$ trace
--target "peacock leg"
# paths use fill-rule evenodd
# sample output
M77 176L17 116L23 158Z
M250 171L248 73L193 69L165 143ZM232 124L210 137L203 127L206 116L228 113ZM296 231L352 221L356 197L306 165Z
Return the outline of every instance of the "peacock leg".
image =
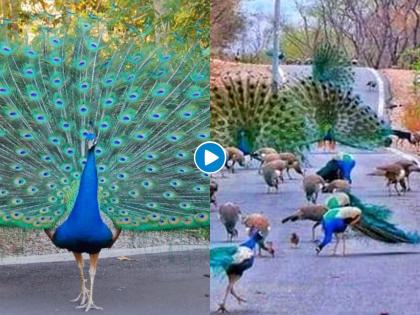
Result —
M75 299L71 300L71 302L78 302L80 299L80 305L81 305L85 304L89 293L89 291L86 287L86 281L87 281L84 277L84 271L83 269L84 265L84 261L81 253L72 252L74 254L80 273L81 290L80 293Z
M289 171L289 167L287 167L286 170L286 172L290 181L291 180L293 179L290 174Z
M345 256L345 251L346 247L345 242L345 235L346 234L342 233L343 248L343 256Z
M223 300L222 303L219 304L219 308L218 308L217 312L219 312L223 313L228 312L225 306L228 295L231 290L232 286L232 285L229 278L229 282L228 285L226 289L225 295Z
M337 234L335 234L336 241L333 252L333 256L337 255L336 254L337 248L338 248L339 240L339 235Z
M240 276L236 275L232 275L230 276L229 277L229 282L231 283L231 287L230 292L237 300L239 304L242 302L246 302L246 299L242 297L237 294L236 293L234 289L234 285L240 278Z
M322 223L318 221L318 222L315 223L312 228L312 241L315 241L315 230L317 226L321 224Z
M95 254L90 254L90 266L89 270L90 280L90 287L89 294L87 302L83 305L82 305L77 308L85 308L86 312L90 310L92 308L100 310L104 310L102 309L104 308L96 306L93 301L93 297L94 279L96 274L97 264L99 256L99 252Z

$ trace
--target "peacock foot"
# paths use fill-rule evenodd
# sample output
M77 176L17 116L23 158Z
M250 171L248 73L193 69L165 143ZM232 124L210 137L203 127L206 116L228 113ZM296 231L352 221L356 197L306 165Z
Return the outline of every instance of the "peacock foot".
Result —
M217 310L218 314L219 312L222 313L229 313L225 307L224 303L220 304L219 303L219 308Z
M80 293L76 298L71 300L71 302L78 302L80 299L80 305L86 304L86 302L89 296L89 290L83 284L83 286Z
M241 304L242 302L245 303L248 301L244 298L240 296L237 296L236 298L238 302L238 304Z
M103 310L103 308L96 305L94 303L92 299L89 299L88 302L82 305L75 307L79 309L85 308L85 312L87 312L91 309Z

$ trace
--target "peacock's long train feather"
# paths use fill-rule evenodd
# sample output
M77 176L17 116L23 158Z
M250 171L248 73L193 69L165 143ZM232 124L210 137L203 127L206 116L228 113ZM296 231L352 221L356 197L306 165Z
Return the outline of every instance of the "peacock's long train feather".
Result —
M210 268L212 275L219 276L224 275L226 270L232 263L234 259L234 255L237 251L239 247L230 245L231 246L223 246L211 247L210 252Z
M103 24L87 19L76 18L75 22L55 29L41 28L38 35L34 37L14 33L3 26L0 35L0 225L24 228L40 229L53 227L72 209L83 166L86 161L86 146L84 137L92 124L98 138L96 149L100 208L119 228L135 230L159 230L205 226L209 225L208 187L209 179L195 168L192 157L195 148L209 137L208 79L209 63L203 50L196 44L184 44L179 47L166 47L139 37L129 41L111 41Z
M407 232L397 227L396 224L390 222L390 218L392 214L391 210L385 207L371 204L366 204L353 195L352 194L348 194L350 198L350 204L355 207L359 208L362 212L362 217L360 222L353 226L354 229L373 239L388 243L404 243L415 244L420 243L420 235L416 232Z

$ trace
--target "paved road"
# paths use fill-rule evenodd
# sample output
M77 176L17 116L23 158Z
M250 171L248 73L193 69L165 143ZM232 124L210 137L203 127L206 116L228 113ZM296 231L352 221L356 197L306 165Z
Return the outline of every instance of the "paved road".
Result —
M403 315L411 315L420 314L420 249L412 245L389 245L350 235L347 244L348 257L330 257L331 246L324 249L322 256L315 256L315 245L310 241L312 223L307 221L295 223L281 224L281 219L306 203L301 186L301 179L295 174L295 180L288 180L280 189L280 193L267 195L265 183L255 169L242 169L225 179L218 179L220 189L217 197L219 203L230 201L239 203L243 212L247 213L263 211L272 221L272 229L269 239L275 243L277 254L275 258L257 258L255 266L245 274L238 284L237 291L248 299L248 303L239 305L232 299L228 299L228 308L232 314L264 314L315 315L319 314L362 315L385 313ZM397 156L384 152L355 154L357 165L354 171L353 193L365 201L378 204L385 204L395 211L394 220L407 230L420 230L420 175L413 175L412 191L401 197L389 197L384 185L384 178L365 175L375 167L373 166L396 160ZM211 230L211 240L215 245L225 242L226 234L215 213L212 213ZM226 281L211 280L211 311L214 312L223 295ZM308 157L312 166L307 172L312 173L324 164L331 156L324 154L313 154ZM292 249L288 242L291 232L296 232L302 241L298 249ZM244 228L239 225L239 240L245 239ZM318 229L316 237L321 238L322 232ZM321 201L327 196L323 195Z
M104 315L126 314L131 315L143 314L152 315L172 314L177 315L195 315L208 314L209 301L208 256L208 250L195 251L160 254L132 256L133 261L120 261L115 258L100 259L96 278L94 299L97 304L105 309L101 312L94 310L89 312ZM74 262L33 264L0 266L0 315L14 315L85 314L81 310L77 310L69 300L77 296L79 289L79 281L78 270Z

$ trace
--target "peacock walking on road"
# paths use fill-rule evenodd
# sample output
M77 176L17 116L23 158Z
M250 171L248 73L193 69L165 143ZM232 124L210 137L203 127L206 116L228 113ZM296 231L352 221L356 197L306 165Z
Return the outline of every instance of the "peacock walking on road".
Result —
M379 146L383 146L389 131L388 125L376 115L370 107L363 104L359 96L352 94L353 73L351 69L351 63L337 47L330 47L326 45L317 48L314 58L313 73L312 77L308 77L297 80L289 86L285 86L276 93L272 92L270 79L267 75L253 71L227 72L220 77L214 79L211 88L211 127L212 139L219 142L223 145L237 147L246 154L250 154L263 147L271 147L280 152L289 151L299 151L314 143L321 141L328 136L331 140L353 147L370 149Z
M142 231L184 229L209 226L209 178L194 168L192 155L198 145L209 138L208 77L208 63L205 51L197 44L179 43L180 47L167 47L136 36L124 41L113 38L107 33L106 20L73 17L54 29L42 25L36 36L15 33L8 23L3 23L0 38L0 226L28 229L44 229L55 245L73 252L80 270L81 292L77 299L85 310L98 307L93 302L94 279L100 249L112 246L122 230ZM86 290L82 255L83 251L90 254L90 288ZM111 220L115 228L114 234L104 222L102 214Z
M390 222L392 211L387 207L364 203L355 196L349 193L336 193L330 197L325 201L325 205L329 210L323 215L322 224L324 232L324 239L316 248L317 253L321 252L323 248L331 242L334 234L338 237L334 249L334 255L337 249L340 235L343 241L343 256L345 253L345 242L344 233L349 226L366 236L375 240L387 243L397 243L420 244L420 237L417 232L407 232L397 227L394 223Z
M250 238L238 246L231 246L215 247L210 249L210 268L213 275L226 275L228 278L228 285L222 302L219 306L218 312L219 311L223 313L227 312L226 303L228 295L231 294L237 299L238 303L245 302L247 301L245 299L237 294L234 288L235 283L241 278L244 272L253 266L255 258L255 248L258 243L263 242L264 238L261 232L254 228L250 232Z

